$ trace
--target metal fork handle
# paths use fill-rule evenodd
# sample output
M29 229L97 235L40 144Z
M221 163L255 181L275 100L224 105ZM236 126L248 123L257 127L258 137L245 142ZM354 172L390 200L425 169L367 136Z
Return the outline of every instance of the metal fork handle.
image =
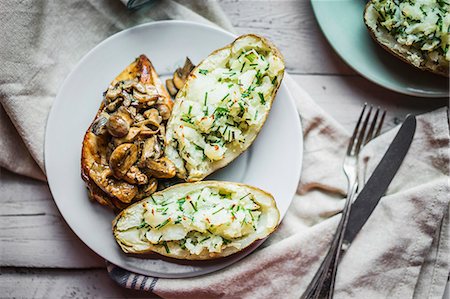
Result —
M350 204L347 214L342 216L344 218L342 227L338 235L339 235L337 245L334 249L334 254L331 259L329 267L325 274L322 276L323 280L320 287L316 292L322 298L332 299L334 294L335 283L337 270L339 262L345 251L343 248L343 239L348 222L349 217L351 208L351 204L356 195L357 187L356 185L355 187L351 192L349 200Z
M351 191L348 195L342 212L342 216L337 228L335 235L331 243L331 245L322 263L319 268L314 277L301 297L301 299L314 299L318 298L320 291L325 280L330 266L334 266L334 264L332 265L333 260L336 254L336 250L342 243L343 229L345 229L344 225L347 223L352 201L356 193L357 187L356 178L351 187Z

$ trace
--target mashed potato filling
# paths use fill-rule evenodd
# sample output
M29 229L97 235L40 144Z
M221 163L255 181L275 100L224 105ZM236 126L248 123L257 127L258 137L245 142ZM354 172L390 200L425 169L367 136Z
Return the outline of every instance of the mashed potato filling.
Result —
M145 248L152 244L164 247L166 252L170 253L179 250L187 250L192 254L198 255L205 250L209 252L221 252L228 246L240 247L238 240L256 231L261 213L261 208L255 201L255 195L238 189L234 190L225 190L214 187L207 187L176 196L165 197L161 195L152 196L141 204L130 207L118 221L116 227L116 238L126 245Z
M171 121L171 128L168 132L168 141L170 145L166 151L167 155L181 173L188 171L191 177L199 177L211 167L211 162L216 162L225 158L228 152L240 152L245 147L246 137L256 135L249 132L257 132L261 127L271 106L271 99L278 83L277 79L281 79L284 69L284 62L273 53L260 41L256 43L249 43L245 40L235 42L232 47L220 50L209 57L198 66L191 75L191 79L177 97L180 104L174 111Z
M419 50L431 60L437 62L441 56L446 60L450 61L449 41L450 31L450 0L375 0L371 2L378 15L378 23L390 33L399 44L413 47Z

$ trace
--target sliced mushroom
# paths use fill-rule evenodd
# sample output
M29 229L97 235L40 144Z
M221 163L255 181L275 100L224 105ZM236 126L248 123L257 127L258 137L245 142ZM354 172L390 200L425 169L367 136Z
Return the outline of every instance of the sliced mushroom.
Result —
M148 178L145 174L141 172L139 168L135 166L132 166L123 178L126 181L131 184L135 184L140 185L146 184L148 182Z
M186 79L190 73L195 67L195 66L187 56L184 65L182 69L182 78Z
M133 94L134 98L140 103L146 103L151 102L150 101L154 103L159 97L159 95L158 94L154 94L140 93L139 91L135 90L134 89Z
M130 126L133 122L133 121L129 113L124 107L120 107L117 112L112 115L109 119L107 125L106 125L109 133L114 137L120 138L126 136L130 130Z
M91 130L91 132L98 136L100 135L104 135L107 132L106 125L110 116L108 113L104 112L102 112L97 118L92 125Z
M168 91L172 97L175 97L178 92L178 89L176 88L172 79L167 79L166 82L166 86Z
M148 128L146 125L144 125L140 126L140 130L141 129L138 136L143 138L152 136L158 134L159 130L159 127L158 127L155 129Z
M152 136L144 141L142 148L140 161L141 160L142 161L149 159L157 159L161 157L162 153L162 149L160 145L156 136Z
M111 172L108 166L101 165L94 163L89 171L89 175L95 183L99 187L110 196L116 198L122 202L128 203L132 201L138 192L138 187L122 181L119 181L111 177Z
M108 99L112 100L117 98L121 92L122 91L121 88L117 87L119 86L117 85L113 86L110 86L106 92L105 97Z
M135 82L133 85L134 89L141 93L147 93L147 89L145 85L140 82Z
M171 112L170 108L167 105L163 104L158 104L160 105L156 105L156 109L159 111L159 115L161 116L163 120L168 120L170 118Z
M128 133L125 137L119 138L114 138L112 139L115 145L117 146L121 144L126 143L132 142L138 137L141 130L141 128L135 127L131 127Z
M194 63L193 65L192 63L188 57L187 56L183 67L178 69L174 72L172 82L175 88L179 90L182 88L191 72L195 67ZM168 83L166 80L166 85L168 85Z
M141 199L149 196L155 192L156 192L158 185L158 180L155 178L150 178L147 184L139 188L139 192L140 191L137 197L135 198L140 199Z
M133 96L129 93L127 91L123 90L121 94L124 100L123 101L123 106L128 107L133 104L134 104L135 100Z
M115 100L111 102L106 106L106 110L110 112L112 112L116 110L122 101L124 99L120 98L116 98Z
M112 153L109 161L109 165L115 177L119 179L124 177L124 176L128 171L135 162L136 164L138 153L138 149L136 145L131 143L126 143L118 146Z
M153 108L146 110L143 114L144 117L150 120L151 120L156 123L159 124L162 122L162 118L159 114L159 112L157 109Z
M178 90L182 88L185 82L182 77L181 70L179 67L174 73L173 76L173 82L175 86Z
M176 173L176 169L174 164L168 159L165 157L162 158L157 160L149 159L146 160L141 162L141 169L147 173L147 174L152 176L156 178L170 178L174 177Z

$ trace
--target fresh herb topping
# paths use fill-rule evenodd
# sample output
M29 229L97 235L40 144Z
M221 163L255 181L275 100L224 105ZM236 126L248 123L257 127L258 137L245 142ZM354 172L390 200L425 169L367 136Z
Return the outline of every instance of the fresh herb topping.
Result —
M245 59L246 58L251 62L253 62L256 58L257 60L257 55L255 53L251 52L249 54L245 55Z
M265 105L266 101L265 102L264 95L260 92L258 92L258 95L260 99L260 103L264 105Z
M208 73L208 70L204 69L199 69L199 73L205 75Z

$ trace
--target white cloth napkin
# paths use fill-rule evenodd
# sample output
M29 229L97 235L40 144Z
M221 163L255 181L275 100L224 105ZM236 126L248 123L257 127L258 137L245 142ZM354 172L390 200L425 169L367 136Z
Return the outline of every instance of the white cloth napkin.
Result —
M214 1L161 1L133 12L126 11L120 1L84 1L41 1L14 3L0 3L4 32L0 37L0 69L2 76L0 83L0 99L4 110L1 118L0 165L7 169L43 180L43 143L46 118L59 85L77 61L93 46L114 32L150 20L177 18L210 22L192 10L199 2L210 19L227 28L229 24L219 11L219 6ZM442 298L449 269L449 144L448 113L445 108L418 117L417 131L409 152L387 192L343 259L338 274L335 298ZM297 298L306 287L318 267L339 220L346 183L341 167L349 134L322 110L287 75L285 81L295 98L304 130L304 155L302 175L297 194L279 229L255 252L243 260L221 271L199 277L186 279L160 279L136 275L112 265L107 266L111 277L125 287L150 290L164 298L210 298L215 297L238 298ZM368 178L397 131L393 130L370 142L363 152L360 163L361 180Z

